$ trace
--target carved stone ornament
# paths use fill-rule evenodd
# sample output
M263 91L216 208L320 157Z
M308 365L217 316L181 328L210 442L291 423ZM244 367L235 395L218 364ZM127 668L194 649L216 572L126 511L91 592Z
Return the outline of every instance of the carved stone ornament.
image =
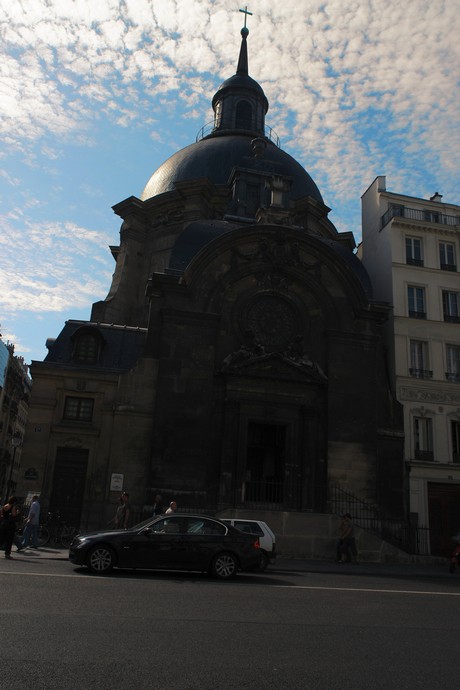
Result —
M454 404L457 405L460 403L460 392L455 392L446 390L436 391L432 390L407 387L402 386L400 390L400 398L404 400L434 403Z
M251 333L254 340L268 352L280 351L286 348L300 330L300 320L296 309L290 301L276 295L262 294L248 301L241 311L240 320L245 334Z
M245 342L241 344L240 348L227 356L224 361L222 367L222 372L237 372L252 366L267 363L271 360L275 359L279 362L290 365L307 373L314 379L323 383L328 380L326 376L319 365L313 361L305 350L302 336L298 334L288 345L286 349L280 352L266 351L265 347L258 342L252 331L248 330L245 336Z
M252 263L257 262L279 268L283 266L288 267L298 267L308 271L313 271L318 280L321 278L321 264L317 262L310 264L301 259L299 245L297 242L292 242L280 239L270 241L265 238L262 238L253 252L245 254L236 249L233 250L233 264L238 259L243 261Z

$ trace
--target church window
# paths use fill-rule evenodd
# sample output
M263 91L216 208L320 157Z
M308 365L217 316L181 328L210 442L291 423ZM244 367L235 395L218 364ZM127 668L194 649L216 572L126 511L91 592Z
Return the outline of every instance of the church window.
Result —
M252 108L249 102L241 99L237 105L236 110L236 127L240 129L252 129Z
M65 398L64 413L63 418L67 420L90 422L93 416L94 400L90 398L85 398L68 396Z

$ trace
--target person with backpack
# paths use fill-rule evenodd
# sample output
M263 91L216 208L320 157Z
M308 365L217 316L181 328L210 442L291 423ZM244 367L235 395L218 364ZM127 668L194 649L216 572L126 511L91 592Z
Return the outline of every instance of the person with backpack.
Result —
M13 496L10 496L6 504L2 508L0 514L0 544L5 545L5 559L12 559L11 550L15 535L17 518L19 514L19 511L17 503L17 498Z

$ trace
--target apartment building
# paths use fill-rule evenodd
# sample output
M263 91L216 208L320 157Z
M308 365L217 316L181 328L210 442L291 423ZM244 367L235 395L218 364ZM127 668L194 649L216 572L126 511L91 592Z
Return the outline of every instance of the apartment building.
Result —
M460 206L443 202L440 193L424 199L387 191L385 176L378 176L362 196L362 241L358 253L371 277L375 299L390 303L394 313L385 326L389 378L395 394L404 411L405 450L404 454L407 485L407 502L409 515L413 524L429 527L432 554L445 554L451 547L451 537L460 527L460 212Z

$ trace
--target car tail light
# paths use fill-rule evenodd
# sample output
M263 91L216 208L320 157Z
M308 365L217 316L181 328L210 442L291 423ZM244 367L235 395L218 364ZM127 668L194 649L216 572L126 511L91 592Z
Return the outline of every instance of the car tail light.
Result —
M259 538L256 538L253 544L254 548L256 549L260 549L260 543Z

